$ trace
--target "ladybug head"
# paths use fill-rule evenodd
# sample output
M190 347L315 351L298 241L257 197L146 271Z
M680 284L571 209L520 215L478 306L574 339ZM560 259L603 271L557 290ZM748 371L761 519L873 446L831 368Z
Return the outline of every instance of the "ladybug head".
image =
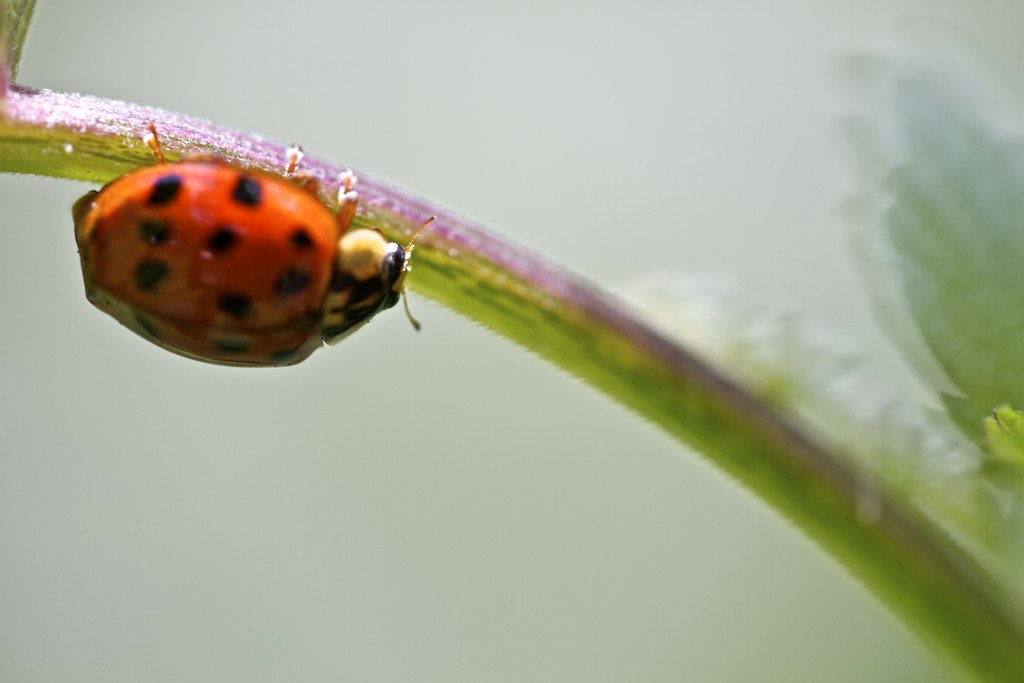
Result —
M388 242L379 231L371 229L357 229L345 233L339 241L335 269L324 305L321 327L323 339L332 344L337 343L360 327L378 313L395 305L400 297L407 261L404 248L397 244Z
M346 232L339 241L335 272L325 302L321 327L323 340L334 345L356 330L378 313L394 306L404 294L404 280L409 267L409 261L416 238L433 221L432 217L416 233L406 247L393 242L388 242L380 231L373 229L359 229ZM421 325L410 315L406 304L406 314L417 331Z

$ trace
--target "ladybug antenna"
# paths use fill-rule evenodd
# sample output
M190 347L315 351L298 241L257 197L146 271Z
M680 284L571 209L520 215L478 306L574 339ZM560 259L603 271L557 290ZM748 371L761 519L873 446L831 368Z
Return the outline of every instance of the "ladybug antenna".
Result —
M417 319L412 316L408 302L408 296L404 285L401 290L401 296L405 313L414 330L418 332L422 329L422 325Z
M404 248L405 260L407 264L416 242L425 229L431 225L436 220L436 216L431 216L420 226L410 239L408 245ZM408 270L408 264L405 269Z
M158 164L166 164L165 159L157 131L153 122L148 122L148 128L149 132L145 135L143 139L145 143L151 150Z
M416 241L426 228L430 226L436 219L436 216L430 216L417 230L410 239L404 250L404 263L402 283L400 286L400 291L404 309L408 319L417 332L421 330L421 324L412 315L409 307L407 291L404 285L404 274L410 269L409 260L415 245Z

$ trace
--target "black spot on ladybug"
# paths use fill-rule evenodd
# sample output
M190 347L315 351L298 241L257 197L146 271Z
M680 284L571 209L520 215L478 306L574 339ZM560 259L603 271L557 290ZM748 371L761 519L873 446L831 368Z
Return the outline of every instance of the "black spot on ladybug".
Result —
M237 242L239 236L239 232L235 227L224 225L218 228L209 238L206 245L207 250L215 254L221 254L232 248Z
M225 313L237 318L241 318L246 316L251 312L252 302L250 297L240 294L230 293L220 294L217 300L218 308Z
M275 284L275 289L278 294L282 296L289 296L300 292L310 284L310 275L308 271L302 268L294 267L285 271L277 280Z
M305 228L300 227L293 232L289 240L293 247L298 250L305 250L314 247L314 242Z
M226 353L241 353L246 351L250 348L250 344L248 341L241 339L232 339L228 338L224 339L215 340L214 343L217 349Z
M151 193L147 201L149 205L165 205L173 201L181 189L182 181L180 176L173 174L168 174L157 179L153 186Z
M146 218L141 221L139 228L140 237L146 242L151 245L157 245L165 243L170 238L170 231L166 222L153 218Z
M134 274L134 279L137 289L144 292L149 292L155 289L161 281L165 279L169 273L169 266L164 260L144 260L137 265Z
M261 187L258 181L251 177L244 175L240 175L232 192L232 198L239 203L248 206L255 207L260 203L261 197Z

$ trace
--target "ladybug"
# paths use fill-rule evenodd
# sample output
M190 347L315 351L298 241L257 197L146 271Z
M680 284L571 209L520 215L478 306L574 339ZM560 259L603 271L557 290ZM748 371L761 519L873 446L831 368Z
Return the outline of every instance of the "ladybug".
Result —
M293 147L284 176L242 167L210 155L195 155L173 163L166 162L153 124L145 139L155 155L156 165L134 171L80 198L72 209L87 298L141 337L180 355L215 364L242 366L279 366L300 363L325 342L335 344L400 299L415 238L434 220L427 220L406 247L388 241L375 229L349 229L356 212L355 177L349 172L342 175L338 211L333 214L319 199L316 179L295 174L302 152Z

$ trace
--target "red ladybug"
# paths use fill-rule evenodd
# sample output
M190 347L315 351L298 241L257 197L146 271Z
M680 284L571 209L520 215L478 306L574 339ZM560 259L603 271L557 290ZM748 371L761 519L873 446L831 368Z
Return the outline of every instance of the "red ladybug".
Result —
M84 196L74 204L73 215L88 300L136 333L170 351L202 361L227 365L260 366L290 365L304 360L325 341L334 344L400 299L412 247L388 241L374 229L350 229L357 202L352 173L343 175L337 214L319 200L314 179L293 176L300 157L297 151L290 157L286 177L241 167L205 154L166 164L153 126L146 140L159 163L130 173Z

